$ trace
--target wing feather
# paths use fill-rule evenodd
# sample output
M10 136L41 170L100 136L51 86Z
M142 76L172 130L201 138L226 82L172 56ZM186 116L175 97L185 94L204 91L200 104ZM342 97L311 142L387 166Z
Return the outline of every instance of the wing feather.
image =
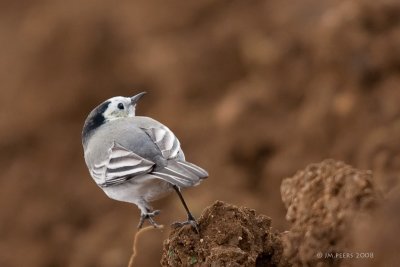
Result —
M103 186L108 186L121 183L132 178L133 177L141 174L148 173L152 170L155 163L142 157L138 155L126 148L116 142L115 141L109 151L108 161L95 164L91 174L98 178L100 177L103 182L98 185Z
M177 161L177 163L183 166L187 169L194 173L195 174L199 177L203 179L208 177L209 175L207 171L206 171L202 168L196 165L186 161Z
M116 169L126 167L132 167L140 165L143 161L143 160L138 158L137 155L128 154L128 155L123 157L119 157L115 158L115 157L110 158L107 168L110 169Z
M169 159L176 158L181 148L180 147L180 143L177 137L173 134L171 130L166 127L162 125L161 126L148 128L142 128L157 146L161 152L164 158Z
M201 181L199 180L206 178L208 175L206 171L195 165L187 162L173 160L169 160L167 166L159 170L151 172L151 174L172 184L176 185L180 187L188 187L196 185Z

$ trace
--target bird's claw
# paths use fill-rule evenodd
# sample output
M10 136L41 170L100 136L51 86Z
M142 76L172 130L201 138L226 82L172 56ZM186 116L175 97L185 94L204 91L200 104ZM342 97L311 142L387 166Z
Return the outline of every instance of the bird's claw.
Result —
M175 228L181 227L185 225L191 225L193 227L197 234L199 234L199 228L197 223L195 219L191 216L189 216L187 221L181 222L174 222L171 226Z
M157 216L160 212L160 210L155 210L155 211L144 213L141 214L141 217L138 225L138 229L142 228L143 225L145 220L147 219L154 228L162 228L162 226L158 224L154 221L153 217Z

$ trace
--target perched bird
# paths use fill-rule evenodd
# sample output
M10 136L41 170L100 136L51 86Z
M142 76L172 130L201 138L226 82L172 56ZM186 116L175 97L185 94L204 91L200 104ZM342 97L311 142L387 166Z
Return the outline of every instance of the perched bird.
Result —
M173 191L177 193L187 213L188 220L179 224L191 224L198 231L195 219L190 212L181 194L181 189L197 185L204 179L208 177L208 173L200 167L186 161L178 139L170 129L154 119L135 115L137 102L146 92L142 92L132 97L123 97L119 96L108 99L92 110L85 121L82 133L82 140L85 161L90 173L97 185L112 199L136 204L142 213L138 228L141 228L146 219L155 227L160 227L152 218L159 214L159 210L153 211L149 202L159 199Z

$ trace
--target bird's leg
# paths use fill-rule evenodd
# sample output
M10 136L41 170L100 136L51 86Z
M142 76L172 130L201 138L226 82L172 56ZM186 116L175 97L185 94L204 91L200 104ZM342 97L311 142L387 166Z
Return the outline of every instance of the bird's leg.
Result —
M142 228L143 224L146 219L150 222L150 224L154 226L154 228L162 228L162 226L157 224L154 220L153 217L154 217L160 213L160 210L151 211L151 210L148 206L140 205L139 207L141 211L141 217L138 225L138 229Z
M186 204L178 186L174 185L173 186L174 190L175 190L179 197L187 213L188 219L187 221L181 222L177 222L173 223L173 226L181 226L189 224L193 226L197 233L199 233L199 231L197 223L195 219L189 210Z

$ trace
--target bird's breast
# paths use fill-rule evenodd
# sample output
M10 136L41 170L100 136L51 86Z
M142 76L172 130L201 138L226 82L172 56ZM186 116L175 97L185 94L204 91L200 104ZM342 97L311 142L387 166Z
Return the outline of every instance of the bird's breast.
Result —
M144 200L148 202L154 201L163 197L172 192L173 188L169 183L155 177L149 174L145 174L138 177L135 177L121 184L111 186L102 188L107 195L111 198L120 201L132 203L137 204L139 200Z

